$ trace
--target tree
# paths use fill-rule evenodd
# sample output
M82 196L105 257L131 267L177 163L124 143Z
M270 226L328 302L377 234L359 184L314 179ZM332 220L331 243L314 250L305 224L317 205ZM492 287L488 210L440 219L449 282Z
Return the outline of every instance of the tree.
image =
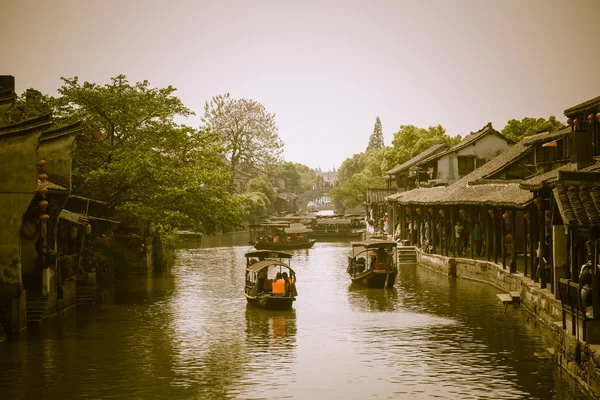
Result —
M384 139L382 131L382 127L381 122L379 117L377 117L374 127L373 132L370 137L368 145L366 151L375 150L379 150L383 149L385 145L384 143Z
M159 226L192 228L204 232L209 232L241 224L247 205L241 197L231 194L231 176L220 155L222 151L216 134L206 130L197 130L175 123L175 118L192 114L174 94L174 87L152 88L147 80L131 85L124 75L119 75L103 86L87 82L80 84L77 78L62 78L65 84L58 90L62 97L55 109L59 124L79 120L83 121L84 133L79 139L74 156L73 193L107 202L121 220L133 219L150 222Z
M19 121L30 119L53 112L55 107L57 104L57 100L50 96L46 95L35 89L31 88L25 91L21 96L16 99L14 109L13 116L14 120Z
M274 203L276 199L277 195L272 185L264 176L260 176L260 177L252 179L249 182L248 180L247 189L248 192L256 192L264 194L270 203Z
M519 142L523 137L540 132L553 132L562 129L563 124L553 116L550 116L548 120L541 118L534 118L526 117L519 121L515 119L512 119L508 121L506 126L502 130L502 134L508 138Z
M204 115L202 121L207 129L217 134L224 151L230 163L230 170L234 174L241 165L263 169L268 165L279 162L282 154L283 143L278 135L278 128L275 122L275 115L268 113L263 105L251 99L235 99L228 94L213 97L211 101L205 103Z
M441 143L445 143L451 146L460 142L462 138L458 135L452 139L446 134L446 130L440 125L432 126L427 129L415 127L414 125L402 125L399 130L394 136L391 147L386 148L383 157L384 160L382 165L384 172L409 160L435 144Z
M351 158L345 160L339 169L335 187L329 192L334 202L341 202L347 208L351 208L360 205L365 199L366 189L371 188L384 187L382 164L381 160L384 150L373 150L368 152L356 154Z

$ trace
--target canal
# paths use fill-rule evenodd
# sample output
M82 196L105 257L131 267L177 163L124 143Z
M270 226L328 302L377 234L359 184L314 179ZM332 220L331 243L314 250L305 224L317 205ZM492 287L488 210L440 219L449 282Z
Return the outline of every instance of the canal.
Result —
M351 286L345 271L349 243L319 243L312 249L293 252L292 266L298 274L297 288L299 295L293 311L277 312L248 308L243 294L245 247L205 249L188 249L180 251L176 265L168 276L135 282L119 293L115 302L91 310L86 308L29 332L22 337L0 343L0 398L17 399L402 399L583 399L589 398L555 364L547 351L550 341L525 311L509 307L506 312L495 296L498 290L484 284L445 277L415 266L403 267L393 290L362 289Z

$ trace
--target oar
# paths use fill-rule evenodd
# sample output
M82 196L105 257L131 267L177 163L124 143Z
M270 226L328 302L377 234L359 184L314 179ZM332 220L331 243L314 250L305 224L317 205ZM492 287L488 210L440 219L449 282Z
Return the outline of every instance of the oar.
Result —
M386 278L384 286L384 289L387 289L388 285L388 278L389 280L390 271L388 270L386 270Z

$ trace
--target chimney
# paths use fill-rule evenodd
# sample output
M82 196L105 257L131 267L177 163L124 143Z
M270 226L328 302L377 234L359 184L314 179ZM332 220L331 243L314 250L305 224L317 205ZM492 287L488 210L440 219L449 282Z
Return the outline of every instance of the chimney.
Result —
M570 139L571 144L570 148L571 158L571 162L577 163L577 170L578 170L592 164L594 161L594 150L592 132L588 130L574 130Z
M14 76L10 75L0 75L0 91L11 90L12 94L16 93L15 92L15 80Z

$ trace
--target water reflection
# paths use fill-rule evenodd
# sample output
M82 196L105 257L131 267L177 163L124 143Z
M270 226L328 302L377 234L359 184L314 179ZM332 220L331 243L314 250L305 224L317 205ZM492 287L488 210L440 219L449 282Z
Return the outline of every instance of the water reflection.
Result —
M243 295L245 247L182 250L172 274L150 282L143 279L132 282L112 303L93 310L79 309L76 315L30 331L25 337L0 344L0 393L7 398L82 399L259 399L282 398L354 399L377 398L410 399L430 398L463 399L587 399L550 359L538 358L551 343L527 313L510 307L506 314L494 295L499 291L484 284L448 278L415 266L402 266L394 289L381 290L352 286L346 273L348 242L317 243L313 249L295 251L292 266L298 275L298 298L291 311L272 311L248 306Z

